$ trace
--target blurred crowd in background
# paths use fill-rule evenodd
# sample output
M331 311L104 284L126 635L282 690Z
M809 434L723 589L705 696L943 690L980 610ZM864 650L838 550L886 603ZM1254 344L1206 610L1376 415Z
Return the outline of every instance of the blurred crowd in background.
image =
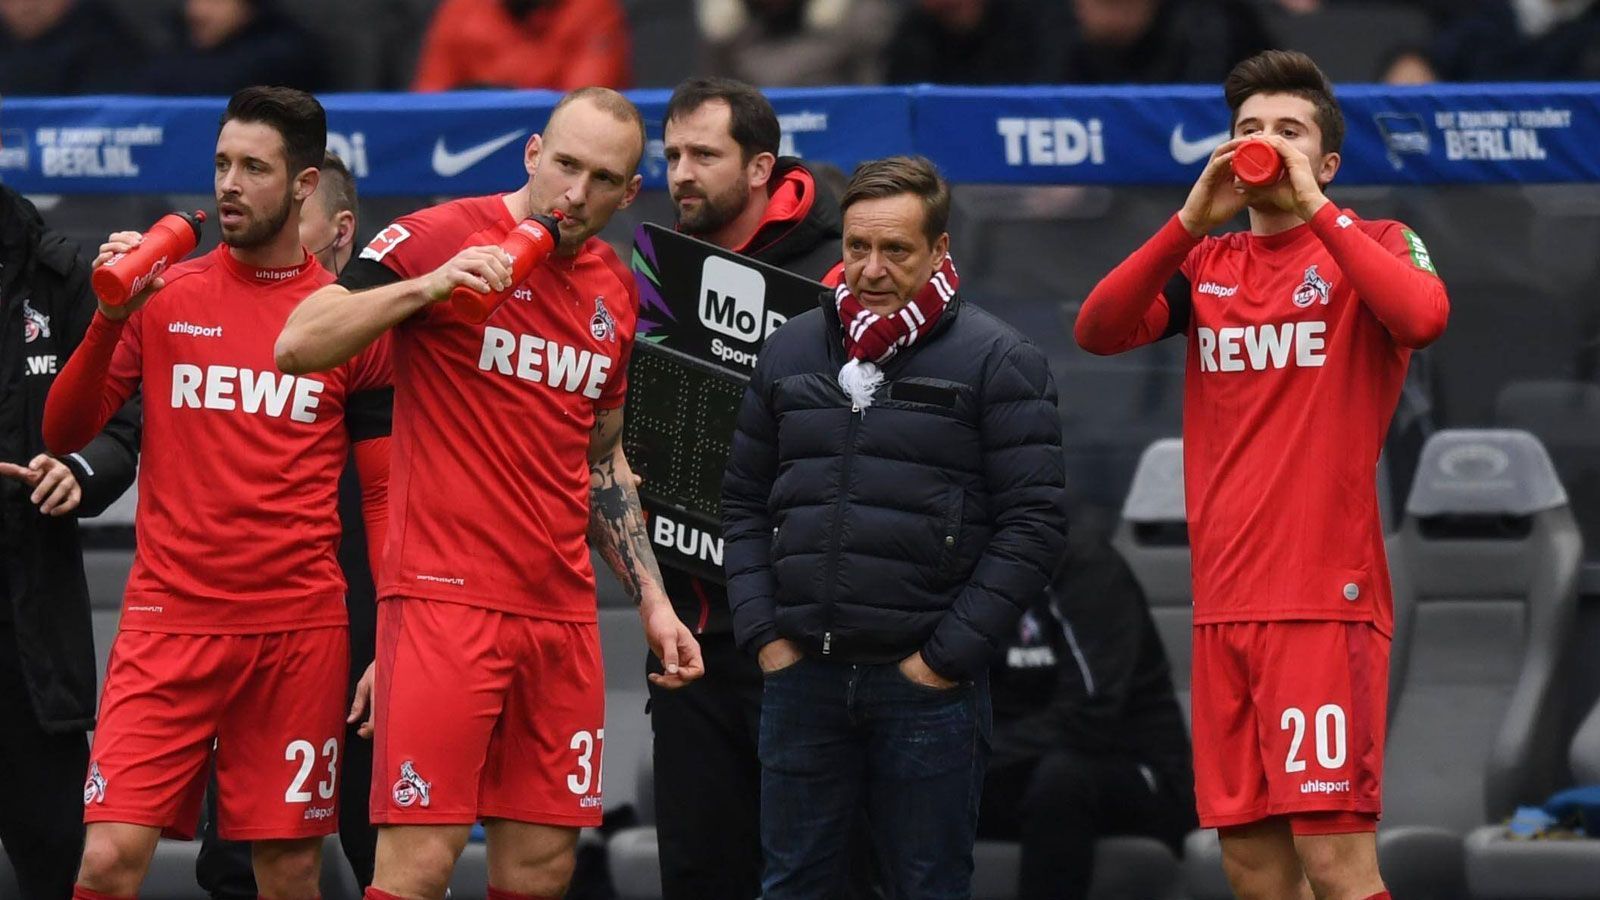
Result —
M1600 0L0 0L0 95L57 96L97 93L224 96L249 83L283 84L318 91L490 88L570 88L594 83L618 88L668 86L691 74L726 74L764 87L879 84L1088 84L1219 83L1234 62L1269 46L1291 46L1313 53L1338 82L1600 80Z

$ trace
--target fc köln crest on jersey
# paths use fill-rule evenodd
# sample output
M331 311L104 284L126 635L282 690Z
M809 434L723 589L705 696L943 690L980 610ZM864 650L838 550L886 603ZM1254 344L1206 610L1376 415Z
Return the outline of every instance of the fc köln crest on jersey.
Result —
M107 782L102 774L97 761L92 763L90 772L84 786L83 800L85 807L96 802L103 804L105 800Z
M32 307L30 300L24 299L22 306L24 321L24 343L31 343L41 337L50 337L51 333L49 323L50 317L42 314Z
M395 783L392 790L394 802L401 807L408 807L420 803L420 807L429 807L431 800L431 784L420 776L415 770L413 760L405 760L401 765L399 778Z
M616 325L614 319L605 306L603 296L596 296L595 301L595 311L590 321L590 328L592 336L599 341L614 341L616 337Z
M1295 290L1292 297L1294 305L1298 308L1306 308L1318 302L1326 306L1330 300L1331 284L1319 275L1317 265L1310 265L1305 271L1302 283Z

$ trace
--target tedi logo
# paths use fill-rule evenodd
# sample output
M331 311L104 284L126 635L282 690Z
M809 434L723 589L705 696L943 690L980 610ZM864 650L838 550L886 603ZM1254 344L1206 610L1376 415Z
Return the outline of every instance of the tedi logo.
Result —
M699 317L703 325L714 332L748 343L757 343L786 321L786 317L766 310L764 277L756 269L716 256L709 256L703 262L700 287Z
M1006 163L1010 166L1078 165L1087 162L1100 166L1105 160L1101 121L1096 118L1085 122L1071 118L1008 118L996 119L997 131L1004 139Z

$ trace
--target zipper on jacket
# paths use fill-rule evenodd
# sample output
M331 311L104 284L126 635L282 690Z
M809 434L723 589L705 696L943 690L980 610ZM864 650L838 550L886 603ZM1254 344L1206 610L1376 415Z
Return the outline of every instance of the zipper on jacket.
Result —
M854 453L854 442L858 426L861 420L861 407L852 403L850 421L845 444L840 481L840 492L835 504L828 562L828 587L822 653L827 656L831 651L831 614L836 601L838 560L841 549L841 525L850 483L850 477Z

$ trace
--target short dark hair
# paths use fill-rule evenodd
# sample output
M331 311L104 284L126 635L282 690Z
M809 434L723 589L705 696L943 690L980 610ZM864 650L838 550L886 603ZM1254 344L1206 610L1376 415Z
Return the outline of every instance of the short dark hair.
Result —
M1298 51L1268 50L1246 59L1235 66L1224 81L1225 98L1232 114L1230 128L1237 124L1239 109L1248 98L1257 94L1276 93L1292 95L1310 101L1315 106L1315 119L1321 133L1323 153L1339 152L1345 133L1345 121L1328 78L1308 55Z
M778 155L782 130L777 115L766 97L754 86L739 80L721 77L693 77L679 84L669 99L663 119L663 126L679 117L691 114L708 102L723 101L730 108L730 135L741 149L743 162L762 152Z
M598 86L589 86L572 90L563 96L554 107L547 122L553 122L562 109L580 100L587 100L620 121L637 126L640 142L640 157L635 159L632 174L636 172L648 142L643 118L636 106L621 93L612 89Z
M305 169L320 167L326 152L326 114L320 102L310 94L293 88L272 86L252 86L240 90L232 96L218 126L234 121L268 124L279 133L283 141L285 154L292 176Z
M924 209L923 231L930 245L947 230L951 202L949 186L931 161L921 156L895 156L862 163L856 168L844 190L840 204L842 213L861 200L878 199L911 194L921 199Z
M317 192L325 192L329 209L336 213L343 211L356 211L357 195L353 177L340 157L332 152L326 152L320 167L321 174Z

